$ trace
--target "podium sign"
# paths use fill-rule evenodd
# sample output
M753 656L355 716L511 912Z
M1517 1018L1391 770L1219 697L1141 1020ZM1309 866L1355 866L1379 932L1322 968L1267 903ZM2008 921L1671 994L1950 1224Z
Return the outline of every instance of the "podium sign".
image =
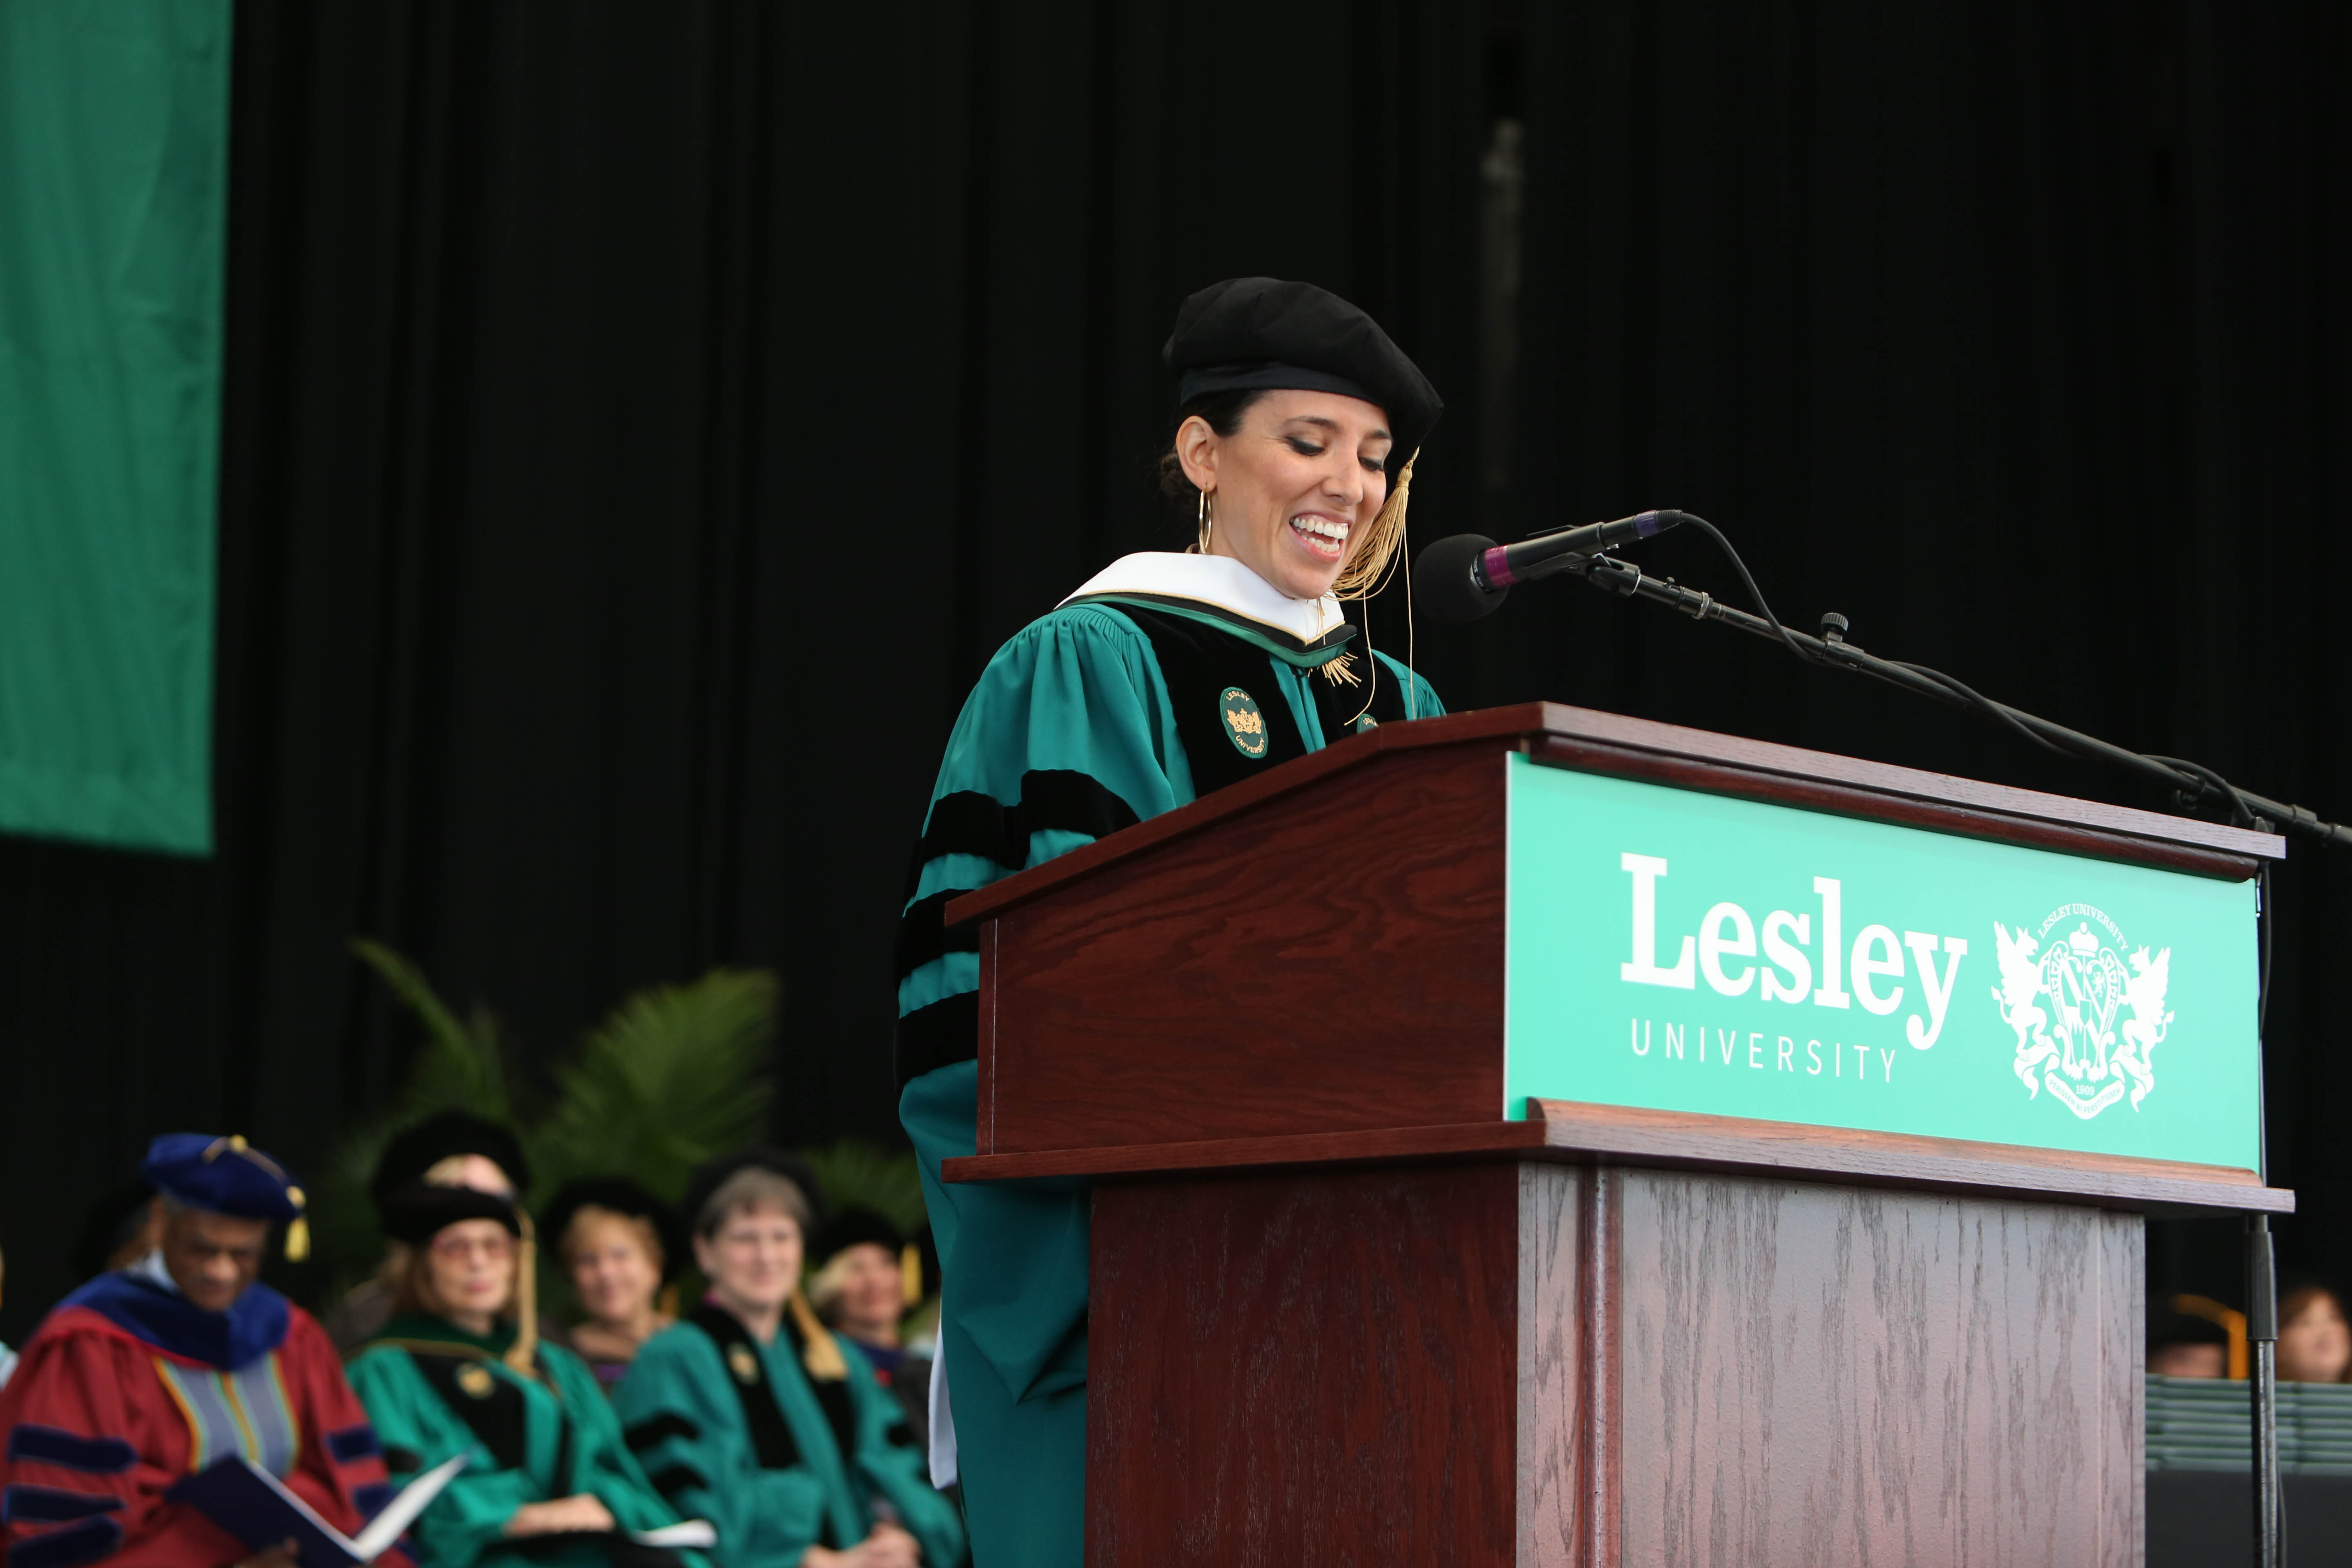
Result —
M2261 1123L2256 885L1553 767L1508 755L1505 1110L1520 1119L1532 1097L2238 1167L2258 1167Z
M1089 1181L1087 1561L1100 1568L1405 1561L1529 1568L1857 1563L2136 1564L2143 1562L2143 1209L2292 1213L2259 1173L2256 889L2275 837L1564 707L1533 706L1380 726L959 899L946 916L978 927L976 1153L944 1163L945 1181Z

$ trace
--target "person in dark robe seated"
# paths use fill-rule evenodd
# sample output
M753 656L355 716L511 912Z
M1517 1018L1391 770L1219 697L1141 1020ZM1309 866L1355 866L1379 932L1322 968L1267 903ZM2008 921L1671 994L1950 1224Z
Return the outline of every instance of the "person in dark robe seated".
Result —
M2179 1298L2158 1297L2150 1302L2146 1336L2147 1350L2147 1372L2158 1375L2181 1378L2219 1379L2229 1375L2231 1334L2224 1323L2207 1314L2184 1310L2178 1305Z
M888 1387L905 1357L899 1329L907 1312L924 1300L921 1264L915 1248L887 1218L867 1207L845 1208L824 1226L811 1258L816 1271L808 1287L808 1299L821 1319L866 1359L877 1382Z
M1083 1552L1089 1194L1082 1182L942 1184L941 1162L975 1151L979 963L976 932L943 923L953 899L1377 725L1443 713L1433 690L1343 615L1343 602L1369 597L1398 563L1415 453L1443 409L1430 383L1365 311L1310 284L1246 277L1212 285L1183 301L1162 354L1177 385L1161 482L1194 527L1191 550L1129 554L1111 563L997 650L967 700L949 741L911 865L898 943L899 1116L916 1148L945 1276L936 1376L947 1416L932 1431L935 1480L961 1479L978 1568L1076 1568Z
M690 1220L696 1258L712 1289L702 1305L646 1344L613 1396L632 1446L677 1507L709 1519L719 1530L719 1557L730 1568L951 1568L962 1556L963 1534L955 1507L924 1479L922 1458L894 1400L877 1383L865 1361L823 1325L800 1291L805 1237L814 1228L809 1179L798 1163L774 1151L757 1150L709 1163L696 1173L681 1212Z
M562 1333L560 1342L579 1356L606 1390L618 1384L645 1342L675 1321L675 1290L668 1288L683 1262L687 1247L674 1231L674 1211L637 1183L623 1178L593 1178L572 1183L560 1189L544 1212L545 1231L585 1316ZM672 1298L666 1307L660 1299L666 1292Z
M424 1568L653 1568L656 1564L704 1564L700 1554L640 1547L629 1536L674 1525L681 1519L646 1480L593 1376L576 1356L538 1340L530 1286L534 1267L524 1214L511 1200L488 1193L417 1182L388 1197L383 1212L383 1230L397 1249L393 1317L349 1363L350 1379L377 1427L396 1475L428 1468L463 1452L472 1458L411 1528Z
M467 1188L522 1202L530 1185L530 1173L516 1134L507 1126L462 1110L445 1109L401 1131L385 1146L369 1183L369 1195L380 1213L394 1195L414 1184ZM326 1326L336 1345L347 1354L375 1335L390 1315L407 1254L390 1247L378 1275L352 1289L327 1316Z
M378 1439L321 1327L257 1277L273 1223L287 1222L289 1257L306 1250L302 1193L278 1164L238 1138L178 1133L154 1139L142 1171L162 1199L160 1244L130 1268L101 1274L75 1291L47 1317L25 1348L23 1365L0 1396L0 1521L8 1568L68 1568L102 1560L141 1568L219 1568L237 1563L292 1568L283 1548L255 1554L205 1517L164 1497L173 1481L225 1459L243 1458L270 1473L336 1528L355 1534L391 1495Z

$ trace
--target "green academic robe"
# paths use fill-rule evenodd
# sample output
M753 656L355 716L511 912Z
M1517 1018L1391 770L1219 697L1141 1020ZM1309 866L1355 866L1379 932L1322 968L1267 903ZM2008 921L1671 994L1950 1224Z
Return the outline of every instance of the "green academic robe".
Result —
M845 1550L865 1538L877 1519L889 1518L916 1538L930 1568L952 1568L964 1557L962 1525L953 1502L932 1489L898 1402L875 1381L863 1357L844 1346L845 1377L814 1380L803 1363L806 1345L789 1313L782 1329L764 1346L722 1308L708 1303L645 1343L612 1396L626 1438L657 1489L684 1514L710 1520L720 1534L716 1555L726 1568L793 1568L812 1543Z
M600 1498L622 1531L647 1531L679 1522L680 1517L653 1488L626 1447L613 1410L584 1364L568 1351L542 1342L536 1351L537 1378L519 1374L501 1359L514 1337L504 1326L490 1339L476 1338L436 1318L395 1318L347 1364L347 1374L378 1434L396 1482L466 1451L473 1459L417 1519L411 1531L419 1568L609 1568L611 1553L596 1537L543 1539L526 1549L502 1533L520 1507L585 1492ZM709 1568L702 1553L677 1553L690 1568Z
M1366 662L1348 626L1307 641L1220 604L1185 598L1188 579L1217 585L1199 557L1128 558L1157 566L1125 580L1144 591L1082 593L1014 637L988 665L952 731L914 858L898 941L900 1117L915 1145L945 1279L940 1338L975 1568L1077 1568L1083 1551L1088 1201L1081 1182L943 1184L940 1162L975 1152L977 936L945 928L940 912L951 899L1316 749L1355 729L1444 712L1429 685L1384 654ZM1354 655L1354 682L1327 677L1322 668L1343 654Z

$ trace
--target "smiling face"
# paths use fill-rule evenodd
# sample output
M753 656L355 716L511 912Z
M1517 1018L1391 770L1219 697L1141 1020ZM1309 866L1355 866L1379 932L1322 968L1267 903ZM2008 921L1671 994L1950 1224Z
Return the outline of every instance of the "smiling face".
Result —
M583 1307L591 1318L608 1326L627 1327L649 1309L660 1287L660 1264L648 1244L646 1223L616 1212L590 1206L583 1208L571 1226L566 1257L570 1275Z
M874 1343L895 1343L904 1312L906 1282L899 1257L878 1243L861 1243L846 1248L827 1266L839 1327L854 1337Z
M761 1316L780 1310L800 1282L803 1246L801 1224L779 1204L761 1202L731 1209L712 1233L695 1237L697 1261L721 1301L742 1315Z
M1329 592L1351 555L1361 546L1388 494L1385 466L1392 443L1384 412L1373 404L1340 394L1278 389L1257 398L1246 408L1234 435L1221 436L1199 416L1187 419L1178 429L1174 446L1187 479L1210 496L1213 520L1208 552L1239 560L1280 592L1292 598L1313 599Z
M2352 1364L2352 1331L2334 1297L2322 1289L2309 1292L2301 1303L2289 1302L2295 1309L2291 1319L2284 1313L2275 1352L2278 1377L2291 1381L2342 1383Z
M489 1218L458 1220L436 1232L426 1249L426 1285L432 1302L444 1315L455 1318L487 1318L506 1309L514 1288L517 1264L515 1237L500 1224Z

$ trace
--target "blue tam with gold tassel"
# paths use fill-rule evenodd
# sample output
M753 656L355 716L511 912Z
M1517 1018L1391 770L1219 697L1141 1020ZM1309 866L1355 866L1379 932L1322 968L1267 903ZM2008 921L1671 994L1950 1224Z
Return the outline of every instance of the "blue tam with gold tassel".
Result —
M238 1217L288 1222L287 1256L298 1261L307 1253L306 1195L283 1167L263 1152L250 1147L242 1136L214 1137L199 1133L165 1133L152 1139L141 1173L163 1194L186 1207Z

